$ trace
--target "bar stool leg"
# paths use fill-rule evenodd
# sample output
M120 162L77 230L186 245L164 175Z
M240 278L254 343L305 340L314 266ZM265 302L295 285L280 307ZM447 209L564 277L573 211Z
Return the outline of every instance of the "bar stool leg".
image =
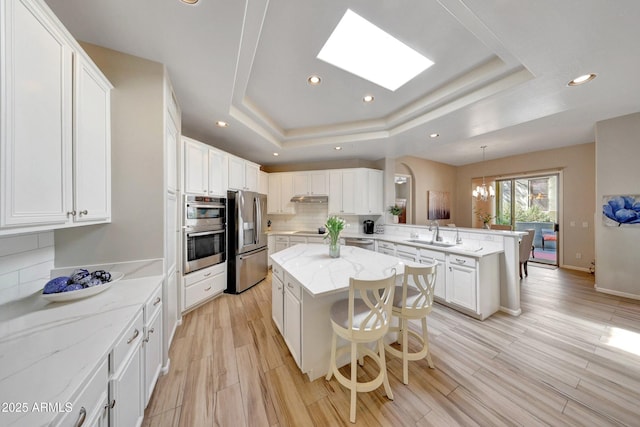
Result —
M351 344L351 379L350 408L350 421L355 424L356 414L357 385L357 343L353 342Z
M423 344L424 346L427 350L426 359L427 357L428 364L431 369L434 369L434 365L432 360L430 351L429 346L428 330L426 317L425 316L422 320L423 340Z

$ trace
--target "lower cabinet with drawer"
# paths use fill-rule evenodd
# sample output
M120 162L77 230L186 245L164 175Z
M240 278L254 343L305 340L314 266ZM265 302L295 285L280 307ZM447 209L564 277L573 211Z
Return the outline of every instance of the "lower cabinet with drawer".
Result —
M144 310L145 322L144 328L145 336L142 343L143 349L145 366L144 371L144 407L148 405L151 396L162 367L162 339L163 335L162 300L162 288L160 285L154 294L147 303Z
M273 262L272 265L272 318L279 332L283 335L284 307L284 286L283 282L284 278L282 269L277 263Z
M224 262L189 274L183 277L183 313L187 310L191 309L201 304L211 298L223 292L227 288L226 262Z
M110 411L109 419L111 427L128 426L134 427L142 424L144 413L143 397L144 363L142 348L144 326L143 311L141 309L138 315L118 341L111 353L111 366L112 374L109 383L109 402L108 407Z
M499 269L499 260L497 255L493 255L476 258L454 254L447 254L446 258L445 303L461 309L466 313L483 320L498 310L500 306L500 285L498 273Z
M301 367L301 307L302 287L295 279L285 272L284 277L284 313L283 326L284 330L283 337L296 363Z
M58 425L61 426L77 426L108 427L108 378L109 374L108 363L108 359L105 358L99 366L97 370L91 377L76 398L71 403L71 412L66 413Z

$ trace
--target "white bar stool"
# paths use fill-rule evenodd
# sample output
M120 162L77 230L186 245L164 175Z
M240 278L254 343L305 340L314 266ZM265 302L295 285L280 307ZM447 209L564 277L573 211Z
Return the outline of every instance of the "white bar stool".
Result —
M330 380L334 374L339 383L351 390L350 407L350 421L355 424L356 414L356 393L373 391L383 383L387 397L393 401L393 395L388 380L383 339L388 330L391 317L391 307L395 286L396 274L394 269L393 274L385 279L375 280L361 280L350 277L349 295L348 299L339 300L332 305L330 314L333 330L330 364L326 380ZM380 369L378 376L373 380L363 383L357 382L357 360L362 365L364 361L364 355L370 356ZM340 357L350 351L351 374L349 378L340 373L336 364L336 359ZM338 336L351 342L337 350ZM377 342L377 353L361 344Z
M389 345L385 345L386 350L391 354L402 359L403 369L403 384L408 385L408 361L420 360L426 357L430 368L434 368L429 351L428 331L426 318L432 309L437 266L437 260L432 266L418 267L404 266L403 286L397 286L394 295L392 315L399 318L399 327L389 327L389 331L398 333L397 341L401 347L401 351ZM409 335L414 336L420 342L421 348L418 352L409 352ZM409 320L421 319L422 335L409 329Z

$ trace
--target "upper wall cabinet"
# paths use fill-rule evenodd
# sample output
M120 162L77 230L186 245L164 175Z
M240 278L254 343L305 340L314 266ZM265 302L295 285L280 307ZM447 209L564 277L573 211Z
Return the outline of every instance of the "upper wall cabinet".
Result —
M354 215L381 215L383 212L382 200L383 192L383 175L382 171L362 168L354 169L329 170L329 199L328 214Z
M226 197L228 168L228 155L224 152L189 138L183 137L184 143L185 173L185 193Z
M268 177L268 186L267 209L267 214L296 214L295 204L290 201L294 195L293 190L293 174L289 173L270 173Z
M259 176L260 166L256 164L234 156L229 155L229 169L228 186L230 190L245 190L259 192Z
M2 169L0 200L0 234L7 234L65 227L85 223L109 222L110 216L110 84L55 17L46 5L40 1L6 0L1 3L0 57L0 110L2 114L2 125L0 129L0 154Z
M329 176L328 171L323 170L321 171L297 172L293 174L293 187L294 195L328 195L329 183Z

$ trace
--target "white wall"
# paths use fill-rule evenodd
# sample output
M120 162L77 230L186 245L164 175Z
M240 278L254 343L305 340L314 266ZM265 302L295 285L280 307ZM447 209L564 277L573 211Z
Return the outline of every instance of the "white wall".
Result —
M619 227L604 226L602 222L602 198L606 195L640 195L640 169L637 164L640 157L640 113L637 113L596 123L596 211L595 215L596 287L601 291L640 299L640 268L638 246L640 239L640 225L623 225Z
M164 257L164 133L163 112L164 68L162 64L82 42L83 47L114 86L111 95L112 131L112 224L70 228L56 231L56 267L109 263Z
M53 231L0 237L0 305L22 298L40 290L49 279L50 271L54 266L54 235Z

